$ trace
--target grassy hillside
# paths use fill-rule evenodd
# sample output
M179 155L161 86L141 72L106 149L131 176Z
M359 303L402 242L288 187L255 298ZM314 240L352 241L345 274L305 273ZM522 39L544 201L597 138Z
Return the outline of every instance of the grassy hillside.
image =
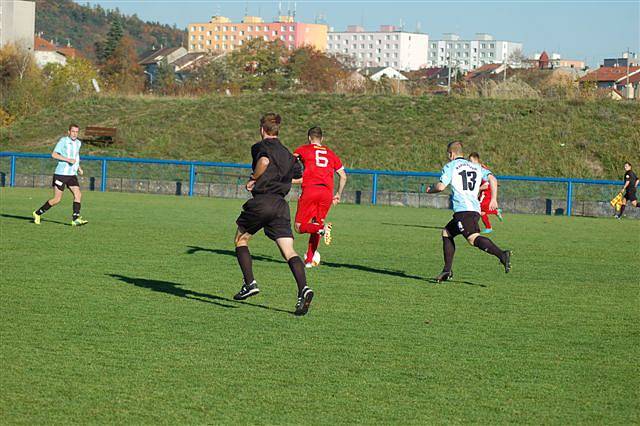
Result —
M279 111L283 116L282 141L292 149L305 141L307 127L320 124L327 132L327 143L339 153L348 167L406 170L437 170L443 165L445 144L455 138L464 141L468 151L477 150L482 154L486 163L499 173L508 174L605 178L619 178L622 162L640 163L640 104L608 102L519 101L477 100L437 97L416 98L379 96L293 95L278 94L231 97L177 98L133 97L99 97L71 103L19 121L0 131L0 149L47 153L72 120L82 126L93 125L115 126L119 129L119 141L108 149L86 145L84 154L249 162L249 146L258 139L257 125L260 114L267 111Z

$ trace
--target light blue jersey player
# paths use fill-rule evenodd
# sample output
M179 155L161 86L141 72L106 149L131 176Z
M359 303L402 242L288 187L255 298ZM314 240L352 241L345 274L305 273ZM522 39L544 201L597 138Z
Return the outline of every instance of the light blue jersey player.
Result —
M41 224L41 216L48 210L60 202L65 188L68 188L72 193L74 198L73 203L72 226L80 226L89 223L80 216L81 202L82 195L80 189L77 174L83 175L83 171L80 165L80 154L81 141L78 139L79 127L73 123L69 127L67 136L60 138L52 153L52 157L58 161L53 177L52 185L54 192L53 198L50 199L37 210L33 212L34 224Z
M469 211L480 213L479 193L482 180L489 180L489 177L492 173L480 165L459 157L454 159L445 165L442 171L440 182L446 186L450 184L453 195L453 212L459 212Z
M506 273L510 271L511 266L510 261L511 252L507 250L502 250L489 239L480 235L480 229L478 223L480 216L480 205L478 196L482 179L488 180L492 191L491 208L497 209L497 181L490 171L477 164L464 159L462 143L456 141L449 144L447 148L447 154L450 161L443 169L439 183L426 189L428 193L436 193L444 191L448 185L452 188L454 217L442 230L443 247L445 263L442 273L435 280L439 282L453 279L452 267L455 250L454 238L458 235L463 235L471 245L497 257L503 265Z

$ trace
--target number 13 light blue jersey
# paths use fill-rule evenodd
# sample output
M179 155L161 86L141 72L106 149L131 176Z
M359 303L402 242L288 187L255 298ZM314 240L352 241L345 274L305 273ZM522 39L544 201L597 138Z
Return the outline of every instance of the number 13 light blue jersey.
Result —
M460 212L467 211L480 212L480 204L478 199L479 189L483 179L487 180L491 172L480 165L471 162L463 158L456 158L445 165L441 173L440 181L445 185L450 185L453 195L453 208L454 212Z

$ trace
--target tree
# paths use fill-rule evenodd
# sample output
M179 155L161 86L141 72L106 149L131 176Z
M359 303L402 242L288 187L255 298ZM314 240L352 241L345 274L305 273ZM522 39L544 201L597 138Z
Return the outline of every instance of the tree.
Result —
M312 92L334 92L338 81L346 78L347 73L338 60L334 57L329 57L322 52L312 47L303 47L293 51L287 63L288 75L293 81L294 85L304 90Z
M508 64L509 64L515 68L519 68L523 66L523 65L527 59L524 55L521 49L515 49L515 50L511 52L508 58Z
M107 38L105 42L96 42L95 47L97 59L103 63L108 60L116 49L124 35L124 31L120 19L116 17L112 22L110 30L107 34Z
M156 91L158 93L165 95L176 95L178 88L176 82L176 78L173 66L169 65L167 59L165 58L158 64L158 68L153 83L153 87Z
M124 93L139 93L142 89L144 85L144 77L142 68L138 63L136 54L133 42L130 38L125 36L121 40L113 52L102 67L102 71L109 89Z
M289 87L290 81L287 77L287 70L285 65L289 56L289 52L281 41L268 42L261 39L255 39L248 42L240 49L234 51L229 55L228 62L233 73L232 80L238 83L241 90L283 90Z

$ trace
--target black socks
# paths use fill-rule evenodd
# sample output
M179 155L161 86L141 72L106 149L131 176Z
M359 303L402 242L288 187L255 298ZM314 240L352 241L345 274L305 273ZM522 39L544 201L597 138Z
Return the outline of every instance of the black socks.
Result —
M444 262L445 263L443 271L451 272L452 265L455 252L455 243L453 237L446 237L442 237L443 242L443 246Z
M306 284L305 266L302 260L299 256L294 256L288 260L289 266L295 278L298 289L298 293L299 297L302 293L302 291L306 286L307 282Z
M80 215L81 202L75 202L74 200L73 205L73 220L76 220Z
M502 250L497 246L488 238L481 236L477 236L474 242L474 246L499 258L501 262L504 262L504 255Z
M245 284L250 284L254 281L254 277L252 269L252 259L249 250L247 246L236 247L236 256L241 270L243 275Z
M49 203L48 201L40 207L36 212L37 215L41 215L43 214L52 207Z

